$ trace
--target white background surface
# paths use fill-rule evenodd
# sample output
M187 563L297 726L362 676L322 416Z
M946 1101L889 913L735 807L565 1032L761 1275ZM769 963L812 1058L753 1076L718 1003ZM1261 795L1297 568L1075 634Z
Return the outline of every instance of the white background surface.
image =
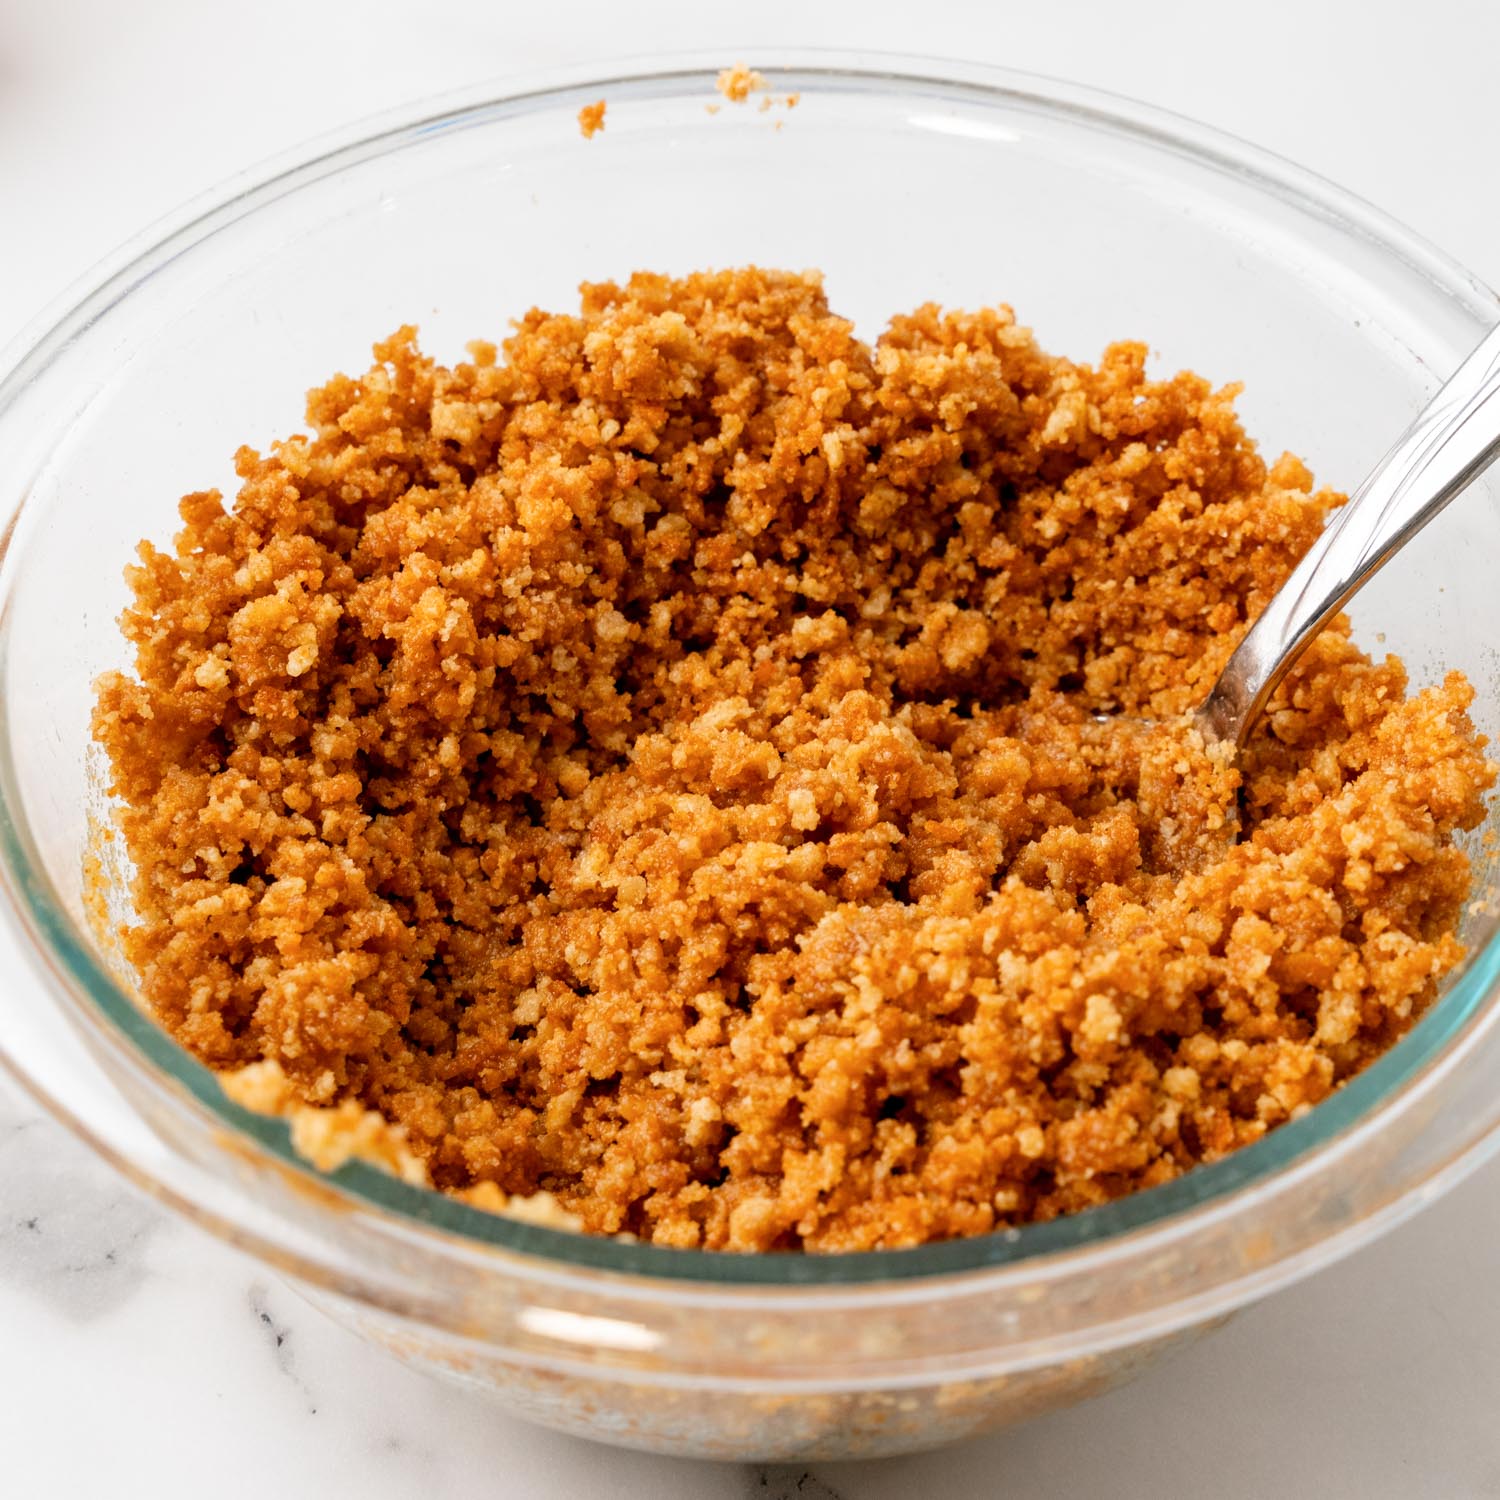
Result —
M598 1449L525 1426L473 1396L449 1391L367 1352L248 1261L147 1205L12 1093L0 1089L0 1496L218 1496L614 1497L893 1500L898 1497L1177 1497L1500 1497L1500 1163L1482 1171L1440 1205L1355 1258L1241 1315L1228 1329L1111 1397L953 1451L876 1465L761 1470L680 1463ZM1500 196L1492 190L1500 121L1493 105L1500 8L1484 0L1263 0L1226 21L1227 6L1193 3L795 3L518 5L437 0L199 4L185 0L0 0L0 340L12 334L118 241L218 179L349 119L422 94L525 68L673 48L740 50L775 43L927 51L1067 76L1194 115L1296 159L1376 201L1493 282L1500 281ZM0 949L0 983L26 984L7 946Z

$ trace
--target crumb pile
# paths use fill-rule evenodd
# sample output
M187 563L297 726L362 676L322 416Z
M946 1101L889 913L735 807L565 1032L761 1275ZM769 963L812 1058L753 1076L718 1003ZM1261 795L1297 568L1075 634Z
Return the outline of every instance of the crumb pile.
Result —
M1094 368L1044 354L1006 309L902 315L871 348L827 308L819 277L752 270L585 286L577 315L528 314L507 342L449 370L420 355L409 328L378 347L375 368L310 394L310 435L238 455L239 496L188 495L174 551L142 546L125 625L136 667L101 681L96 716L137 877L126 950L162 1023L215 1068L270 1070L287 1100L391 1121L436 1186L490 1203L547 1194L591 1231L708 1248L837 1250L914 1244L1072 1212L1165 1180L1250 1141L1314 1104L1400 1036L1462 954L1454 928L1471 879L1454 831L1475 826L1492 779L1461 677L1409 697L1399 661L1371 662L1336 625L1295 669L1236 767L1198 741L1184 718L1337 501L1291 456L1267 466L1239 427L1228 392L1190 374L1148 380L1142 345L1116 344Z

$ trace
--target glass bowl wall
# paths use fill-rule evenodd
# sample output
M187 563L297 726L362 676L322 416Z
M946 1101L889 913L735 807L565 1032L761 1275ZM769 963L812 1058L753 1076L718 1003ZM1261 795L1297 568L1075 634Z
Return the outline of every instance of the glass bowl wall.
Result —
M948 62L785 53L754 59L772 81L771 107L724 104L712 87L718 59L670 61L605 79L555 75L408 109L219 194L129 246L76 302L36 329L0 390L0 503L15 511L0 568L0 868L18 941L37 982L15 976L0 997L0 1057L51 1108L142 1184L283 1271L336 1314L403 1356L496 1390L544 1421L625 1443L728 1458L866 1454L930 1446L1101 1388L1174 1339L1351 1247L1418 1206L1478 1158L1500 1117L1494 918L1474 912L1469 963L1409 1039L1328 1103L1249 1150L1139 1197L1047 1226L912 1251L825 1257L711 1255L574 1237L484 1214L353 1165L323 1180L291 1153L284 1125L245 1114L139 1010L86 922L82 868L91 822L106 813L87 733L93 678L126 659L115 621L126 597L121 572L139 538L167 539L182 492L233 483L232 453L300 429L303 390L337 370L363 370L373 341L409 321L444 361L535 305L571 307L580 281L744 263L823 269L831 301L873 339L889 314L932 300L959 307L1009 301L1048 348L1087 359L1118 337L1150 340L1154 367L1244 382L1241 412L1269 455L1293 449L1328 483L1351 487L1500 311L1488 290L1375 211L1290 166L1180 119L1057 83ZM1490 582L1500 537L1494 487L1481 482L1378 578L1353 610L1361 641L1402 654L1419 685L1457 666L1477 685L1480 727L1500 730L1500 592ZM601 95L609 101L605 133L583 141L575 112Z

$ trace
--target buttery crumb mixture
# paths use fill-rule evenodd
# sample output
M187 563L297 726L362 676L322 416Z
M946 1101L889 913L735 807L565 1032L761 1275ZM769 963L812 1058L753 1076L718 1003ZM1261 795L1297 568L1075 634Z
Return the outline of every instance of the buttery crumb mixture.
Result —
M142 545L124 621L136 667L100 682L96 717L137 878L125 950L158 1017L195 1054L299 1117L326 1156L334 1147L309 1110L350 1121L396 1169L491 1207L551 1205L592 1231L707 1248L849 1250L968 1235L1088 1208L1220 1157L1312 1106L1401 1036L1463 953L1454 932L1471 877L1454 832L1477 825L1492 778L1461 676L1410 696L1399 660L1370 660L1336 624L1293 670L1238 763L1202 745L1184 717L1337 502L1293 456L1263 462L1221 391L1194 374L1148 379L1143 345L1116 344L1092 367L1045 355L1006 309L900 315L872 348L827 307L819 276L750 270L585 286L578 314L529 313L508 341L448 370L420 354L410 328L377 347L375 367L310 394L310 435L238 455L239 495L190 494L172 551Z

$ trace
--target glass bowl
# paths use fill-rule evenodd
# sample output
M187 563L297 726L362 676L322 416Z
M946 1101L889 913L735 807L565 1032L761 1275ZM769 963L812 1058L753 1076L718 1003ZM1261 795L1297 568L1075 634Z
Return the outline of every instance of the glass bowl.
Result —
M757 1459L879 1454L937 1445L1102 1389L1190 1331L1350 1250L1431 1199L1492 1146L1500 1116L1500 943L1484 901L1466 919L1470 958L1410 1036L1321 1107L1238 1154L1136 1197L1050 1224L912 1250L831 1256L734 1256L591 1239L487 1214L355 1164L321 1177L294 1155L283 1123L245 1113L143 1013L87 919L83 865L92 830L107 813L88 733L92 680L124 660L122 568L139 538L171 536L182 492L233 483L233 451L300 428L302 392L337 369L364 369L371 342L409 320L444 360L535 304L570 307L580 280L744 262L825 269L832 302L874 337L888 314L931 300L963 307L1008 300L1051 350L1090 358L1115 337L1148 337L1157 366L1245 382L1241 411L1266 450L1301 453L1324 481L1349 488L1500 312L1487 288L1368 206L1297 169L1186 121L1070 86L957 63L789 52L752 59L772 80L771 107L725 104L713 91L718 57L649 64L605 79L552 75L411 108L224 191L124 250L77 302L37 329L0 389L0 494L13 513L0 562L0 876L33 982L11 982L0 997L0 1053L30 1091L142 1186L274 1267L338 1317L404 1358L489 1389L555 1427L666 1452ZM1460 667L1477 686L1479 726L1500 729L1499 507L1481 482L1392 564L1356 603L1356 635L1401 653L1418 684ZM605 133L582 140L575 113L600 96L609 102ZM1482 890L1495 876L1484 829L1472 844Z

